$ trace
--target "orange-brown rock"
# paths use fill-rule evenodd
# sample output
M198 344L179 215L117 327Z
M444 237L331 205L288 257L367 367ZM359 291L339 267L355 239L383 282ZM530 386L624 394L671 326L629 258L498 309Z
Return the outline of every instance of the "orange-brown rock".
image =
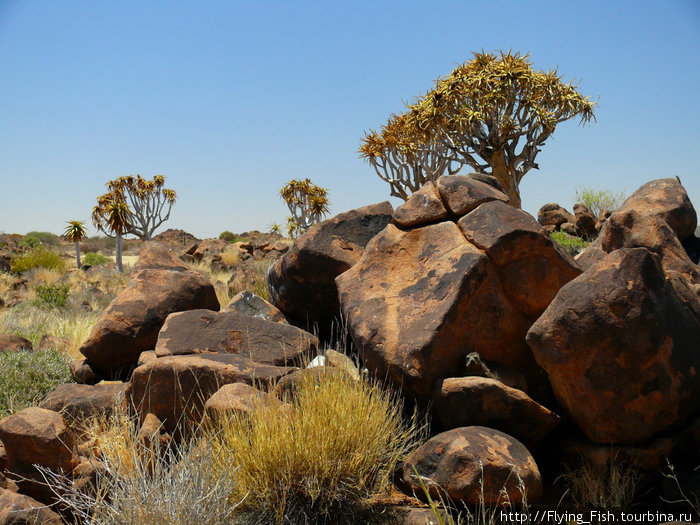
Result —
M524 496L519 488L519 479L523 483L528 502L532 503L541 497L543 489L539 470L530 452L518 441L505 433L485 427L472 426L458 428L439 434L411 453L403 464L403 480L420 496L423 492L416 475L423 479L430 495L435 499L448 497L452 500L473 505L484 503L487 507L501 505L508 501L513 505L518 505Z
M346 212L314 225L297 239L291 249L270 268L268 278L271 301L292 322L313 331L316 325L322 338L329 336L330 326L338 317L339 312L338 293L335 282L335 277L347 270L361 258L365 245L392 220L393 209L388 201Z
M100 376L95 372L88 360L84 359L79 359L71 362L70 369L72 378L79 384L93 385L99 383L101 380Z
M697 215L685 189L677 178L658 179L648 182L643 185L627 198L617 211L622 212L633 210L643 213L658 216L667 222L680 241L693 235L697 226Z
M393 223L402 228L413 227L438 221L448 217L448 212L442 201L437 187L434 182L428 182L421 188L410 196L406 202L395 210L393 217Z
M290 365L298 362L304 357L314 357L318 344L317 338L301 329L285 323L278 323L246 315L234 310L219 312L207 310L191 310L172 314L166 320L159 334L155 349L157 357L175 355L213 353L241 355L257 363L276 365Z
M164 454L172 442L171 436L165 432L161 421L154 414L150 413L144 417L136 437L137 442L142 446L145 451L158 451Z
M197 355L180 355L158 358L135 369L132 375L128 394L132 404L143 418L151 412L162 422L165 430L171 433L176 430L178 424L198 423L202 417L203 408L207 400L223 385L240 382L264 388L268 388L282 377L296 369L294 368L260 364L238 354L199 354Z
M578 203L574 205L575 224L578 234L583 238L589 239L595 237L597 233L596 228L596 218L590 209L584 204Z
M28 340L22 337L12 334L0 334L0 352L15 352L24 350L25 351L33 351L33 344Z
M458 225L468 241L484 252L497 267L503 289L511 301L526 315L536 317L542 313L562 286L581 273L578 266L567 252L559 246L534 218L525 212L499 201L493 201L482 205L459 220Z
M502 192L487 183L481 181L474 178L458 175L453 175L449 176L443 176L438 179L436 184L442 200L451 214L457 217L464 215L484 203L496 200L506 203L509 201L508 197Z
M523 339L530 322L508 300L504 294L494 266L486 255L467 242L457 226L450 221L405 231L390 224L367 245L362 261L337 278L343 312L354 343L369 369L379 377L387 377L411 394L426 399L430 397L433 380L442 377L458 376L467 353L477 351L487 359L511 365L518 364L529 355Z
M126 384L120 383L106 383L94 385L68 383L60 385L44 397L38 407L61 413L69 422L78 421L100 416L108 416L115 410L125 407L125 396Z
M204 411L204 417L210 420L217 421L223 421L235 414L243 415L248 414L261 404L268 403L280 404L279 398L243 383L231 383L223 386L210 397L205 404Z
M255 294L249 291L242 291L234 296L229 303L222 311L236 311L242 314L274 322L283 323L287 322L282 312L269 302Z
M527 339L537 361L546 371L557 399L590 440L601 443L639 444L661 432L687 424L690 418L700 413L700 353L697 348L700 337L700 299L684 279L668 279L663 270L661 257L645 248L620 248L611 253L561 289L554 300L528 332Z
M54 512L44 504L31 498L31 497L0 488L0 525L62 525L63 522L58 514Z
M538 212L537 221L543 226L553 226L558 229L563 223L575 223L575 216L559 205L555 203L549 203L542 206Z
M219 310L219 304L214 288L202 274L190 270L179 261L168 248L150 241L144 245L126 288L112 301L94 327L90 335L80 348L80 352L89 360L95 372L105 379L125 379L136 365L140 352L154 349L158 334L168 315L172 313L200 308Z
M509 387L497 380L488 378L472 376L468 377L448 378L437 382L433 395L433 408L444 430L475 425L488 427L502 431L516 438L529 446L533 446L540 442L549 432L559 424L559 417L553 412L534 401L522 391Z

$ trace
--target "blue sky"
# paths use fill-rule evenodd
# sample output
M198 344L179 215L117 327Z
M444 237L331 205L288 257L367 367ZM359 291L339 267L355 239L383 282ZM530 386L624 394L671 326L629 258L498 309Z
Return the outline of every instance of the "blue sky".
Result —
M86 1L0 0L0 231L24 233L31 230L62 231L66 220L86 219L106 181L124 174L163 175L179 196L167 227L181 228L201 237L266 228L273 222L283 223L288 211L276 192L288 179L308 177L329 190L332 214L388 199L388 187L356 153L363 131L381 126L390 115L479 50L511 49L529 53L536 68L558 67L566 79L579 79L581 92L598 100L597 123L583 128L571 121L560 125L537 158L541 170L528 172L521 187L524 209L534 214L542 204L554 201L571 208L577 185L630 193L649 179L679 175L696 206L700 209L700 1L594 1L384 2Z

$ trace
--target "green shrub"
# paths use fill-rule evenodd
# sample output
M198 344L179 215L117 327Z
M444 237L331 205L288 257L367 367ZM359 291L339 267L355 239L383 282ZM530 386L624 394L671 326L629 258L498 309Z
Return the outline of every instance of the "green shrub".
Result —
M37 244L41 244L49 246L57 246L60 242L59 236L51 232L47 232L31 231L26 234L24 238L25 239L29 238L38 240L39 241L35 244L30 245L34 246Z
M224 240L229 243L242 242L248 241L247 240L247 239L239 236L227 230L218 235L220 240Z
M40 245L33 248L28 253L13 258L11 265L11 272L17 274L36 268L41 267L53 270L60 270L64 268L64 263L60 255L45 248Z
M69 284L57 285L48 283L46 284L40 284L35 287L35 291L37 295L37 301L42 305L59 308L64 307L67 301L69 293Z
M42 244L41 239L37 236L33 234L26 234L20 242L20 246L33 248L37 246Z
M87 265L93 266L97 266L111 262L111 259L99 253L93 252L89 252L85 254L83 259L83 263Z
M593 188L588 186L576 187L575 201L586 205L593 213L597 218L603 208L613 211L617 209L622 204L625 199L625 192L615 192L608 190L601 190L597 188Z
M59 351L52 350L34 351L0 352L0 419L26 408L37 405L43 397L58 385L72 381L69 367L70 361L68 357Z
M584 250L590 243L578 237L573 237L562 231L550 232L551 237L570 254L574 256Z

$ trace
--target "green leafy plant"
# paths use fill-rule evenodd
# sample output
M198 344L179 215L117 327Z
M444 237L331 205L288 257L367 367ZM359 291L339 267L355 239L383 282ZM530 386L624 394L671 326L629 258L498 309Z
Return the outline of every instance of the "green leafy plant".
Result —
M582 203L588 207L597 218L603 208L608 209L610 212L616 210L625 200L625 192L615 192L608 190L603 190L587 186L576 187L575 201Z
M57 285L49 283L36 285L35 288L35 292L39 303L50 307L61 308L65 306L70 292L70 288L68 284Z
M70 360L66 355L56 349L46 350L10 352L0 352L0 419L31 406L37 405L44 396L58 385L64 383L72 382L69 368Z
M25 247L33 248L42 244L40 239L37 235L29 233L30 234L25 235L23 239L20 242L20 246Z
M64 263L60 255L45 248L40 245L33 248L27 253L13 258L11 264L11 273L18 274L36 268L41 267L53 270L60 270L64 268Z
M227 230L220 234L218 238L225 241L229 243L242 242L248 241L247 239L239 236Z
M98 253L94 252L87 252L84 257L84 263L91 266L97 266L109 263L111 260L110 258Z
M580 238L569 235L562 231L555 231L550 233L552 239L565 249L570 255L575 256L586 248L590 243Z

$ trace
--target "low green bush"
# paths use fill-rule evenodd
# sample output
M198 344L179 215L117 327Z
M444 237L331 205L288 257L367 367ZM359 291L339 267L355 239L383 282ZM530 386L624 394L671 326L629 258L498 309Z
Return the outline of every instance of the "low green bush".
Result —
M0 419L17 412L28 407L38 405L42 398L59 384L72 382L69 366L70 362L69 358L58 350L51 349L34 351L0 352Z
M111 262L111 259L99 253L93 252L89 252L84 255L83 262L84 264L92 266L96 266L104 264Z
M41 239L37 236L32 234L28 234L19 242L20 246L24 247L28 247L32 248L36 246L41 245Z
M37 295L37 300L40 305L59 308L66 306L70 290L68 284L58 285L47 283L45 284L40 284L35 287L35 291Z
M575 201L585 204L591 210L595 217L598 217L603 208L613 211L617 209L625 200L625 192L614 192L610 190L603 190L587 186L576 187Z
M64 262L60 255L39 245L31 249L28 253L14 257L11 263L11 273L18 274L36 268L41 267L53 270L62 270L64 267Z
M584 250L590 243L578 237L574 237L562 231L555 231L550 234L554 241L555 241L560 245L570 254L574 256Z
M227 230L218 235L220 240L224 240L229 243L239 242L243 242L247 241L247 239L239 236Z

